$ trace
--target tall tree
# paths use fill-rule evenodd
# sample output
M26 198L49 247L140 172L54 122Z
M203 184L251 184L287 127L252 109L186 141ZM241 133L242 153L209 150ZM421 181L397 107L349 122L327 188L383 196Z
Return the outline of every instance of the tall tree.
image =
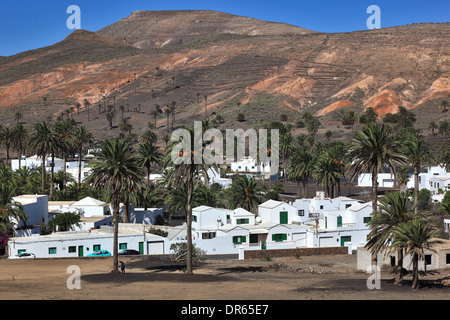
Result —
M34 129L30 137L29 146L32 151L36 153L36 155L42 159L42 168L41 175L42 173L41 184L41 190L42 194L45 194L45 182L46 166L45 166L47 155L50 154L54 155L56 147L56 135L52 128L47 124L48 123L44 121L35 124ZM53 182L52 180L51 185L52 187ZM54 164L53 160L52 167Z
M370 172L372 175L372 211L377 212L378 173L383 166L388 166L394 170L395 166L405 162L405 157L400 150L400 143L393 134L391 128L383 124L379 125L370 123L363 126L362 131L358 131L354 133L354 139L352 139L349 147L348 154L351 164L350 169L354 171L351 176L353 178L359 174L365 172Z
M419 279L418 264L419 258L424 259L425 257L425 249L432 250L432 245L441 241L433 239L438 231L423 219L410 219L409 221L399 224L394 230L394 239L392 245L397 247L406 248L406 254L410 254L412 258L413 273L412 288L416 290L419 286Z
M419 198L419 177L421 164L425 162L430 162L432 158L431 150L429 146L425 141L423 137L417 133L409 134L403 145L404 149L404 153L407 157L407 161L410 162L414 169L414 185L415 203L418 204ZM418 214L418 206L416 205L415 209L415 213Z
M25 152L24 151L28 135L27 131L22 124L17 124L13 129L13 142L15 147L18 152L19 164L19 168L21 168L21 160L22 156Z
M229 208L235 208L240 207L245 209L251 212L256 212L255 211L262 200L263 190L263 185L258 185L254 179L241 176L238 177L236 177L230 187L226 190L229 200Z
M82 160L84 152L94 141L92 133L87 130L85 126L76 126L73 132L73 144L74 148L78 153L78 192L82 191L81 190L82 163Z
M372 211L374 215L377 211L378 177L378 172L383 166L387 166L394 170L396 165L403 164L405 160L405 156L399 152L400 148L399 142L392 133L392 129L384 124L380 125L370 123L363 126L362 131L358 131L354 133L355 138L351 142L348 152L348 157L351 164L349 167L353 172L351 176L353 178L359 174L365 172L370 172L372 175ZM372 258L374 264L376 264L377 258L374 254Z
M371 221L368 224L370 228L369 239L366 246L369 250L375 254L377 254L380 250L389 248L394 238L394 229L402 223L406 222L414 217L414 207L409 206L409 196L405 193L396 191L386 193L380 200L379 210L373 214ZM402 273L404 251L403 247L397 247L397 271L395 284L401 284L403 277L403 271Z
M146 142L139 144L137 149L138 153L138 160L142 167L144 167L147 175L146 180L147 186L150 186L150 179L151 167L156 164L159 165L161 164L162 155L159 151L157 146L151 142Z
M186 212L187 232L187 260L186 262L187 274L192 274L192 215L194 188L194 178L201 173L203 173L207 180L208 175L207 171L211 166L215 166L202 161L195 161L196 153L204 148L208 142L203 142L194 135L194 128L184 128L178 141L174 141L166 148L165 167L170 166L174 168L166 179L168 188L183 185L183 184L187 186L187 208ZM176 151L178 150L179 159L176 156Z
M9 163L9 156L10 148L13 143L14 139L14 134L13 129L11 129L8 127L1 127L0 130L0 145L4 145L6 149L6 164L8 167Z
M114 239L113 250L113 272L118 273L118 236L119 214L119 209L122 198L122 194L126 185L130 189L136 188L140 181L140 167L131 147L126 142L116 139L106 141L101 145L100 150L96 155L98 159L89 164L92 171L86 182L94 188L98 187L103 188L109 193L113 208Z

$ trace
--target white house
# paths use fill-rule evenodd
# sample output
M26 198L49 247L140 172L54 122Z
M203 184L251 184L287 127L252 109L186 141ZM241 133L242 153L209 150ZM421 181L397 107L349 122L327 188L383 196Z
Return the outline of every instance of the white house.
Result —
M87 197L80 200L69 205L69 210L73 211L72 210L80 212L82 216L86 217L104 215L110 215L111 213L110 206L105 202L89 197Z
M436 166L426 167L426 166L421 168L421 172L419 174L419 189L425 188L429 190L434 194L438 193L440 188L445 194L445 191L450 190L450 172L447 172L445 168L440 166ZM377 178L378 186L385 188L390 188L394 187L394 175L390 173L379 173ZM372 187L372 173L363 173L358 176L358 186L363 187ZM414 175L411 171L409 178L410 178L407 184L407 188L414 188Z
M440 241L432 245L430 249L425 249L424 251L425 259L419 259L418 267L419 271L427 271L450 268L450 240L438 239L430 239L433 241ZM365 248L361 247L357 251L357 270L369 271L372 264L372 253ZM396 266L397 262L396 263L397 255L396 250L388 251L384 250L377 253L377 266L381 267L384 265ZM403 267L407 270L412 270L411 255L404 256Z
M47 224L49 220L48 209L48 195L22 195L20 196L13 197L13 200L19 203L23 206L25 214L30 218L26 221L26 226L35 226L43 224ZM20 232L19 234L35 233L39 233L40 228L36 228L32 229L28 229L26 233ZM16 229L24 226L24 222L19 225L16 222Z
M163 208L132 208L129 212L129 221L130 223L134 223L148 225L152 225L156 224L158 216L162 217L163 215Z
M30 169L34 169L42 166L42 158L36 155L30 157L26 157L22 156L21 159L21 167L25 167ZM64 163L63 159L60 159L55 157L54 162L54 171L56 172L64 167ZM52 167L52 158L48 155L45 160L45 165L46 171L50 171ZM12 159L11 162L11 168L14 172L15 171L19 169L19 159Z
M258 216L261 218L262 222L273 222L281 224L291 224L299 221L298 216L298 212L296 207L288 203L280 201L273 200L269 200L258 206Z
M98 250L108 250L112 255L113 251L113 228L108 226L104 226L96 230L69 232L60 232L42 236L35 236L16 238L11 238L8 245L9 251L9 259L15 259L19 253L27 252L34 254L36 258L84 257ZM166 238L142 231L144 226L140 229L130 228L126 225L120 227L118 236L119 250L126 249L133 249L138 251L142 254L150 255L155 254L164 254L169 253L169 244Z

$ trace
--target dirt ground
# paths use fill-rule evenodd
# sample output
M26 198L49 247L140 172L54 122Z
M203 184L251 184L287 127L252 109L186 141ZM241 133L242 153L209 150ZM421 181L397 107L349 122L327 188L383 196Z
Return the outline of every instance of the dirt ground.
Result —
M399 286L392 283L394 275L387 270L382 270L380 288L371 290L367 289L367 280L370 275L356 270L356 255L315 256L274 258L270 261L233 259L222 257L211 257L194 269L194 275L188 276L183 271L184 267L171 262L168 256L122 257L127 266L125 274L114 274L110 272L112 268L112 258L54 259L16 260L0 260L0 299L9 300L169 300L324 300L450 300L450 270L446 269L421 275L421 289L413 290L410 286L411 275L405 276L405 285ZM76 265L81 269L81 289L67 289L67 279L73 274L67 272L70 265Z

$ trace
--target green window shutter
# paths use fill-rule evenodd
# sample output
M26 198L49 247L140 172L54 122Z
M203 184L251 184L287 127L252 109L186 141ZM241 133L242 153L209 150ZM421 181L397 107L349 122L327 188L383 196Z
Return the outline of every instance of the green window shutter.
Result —
M94 245L93 248L94 251L100 251L101 249L101 245L97 244L98 245Z
M282 240L287 240L287 234L282 234Z
M288 212L284 211L282 212L280 212L280 224L287 224L288 222Z
M70 253L76 253L76 246L69 246L68 251Z
M241 236L241 243L247 242L246 241L246 236Z
M49 254L56 254L57 253L57 249L55 247L51 247L50 249L49 247Z
M343 217L339 216L337 218L337 227L342 227L342 218Z
M127 243L120 243L119 245L119 249L123 250L126 249L127 249Z
M192 217L192 221L195 222L197 222L197 216L193 215Z

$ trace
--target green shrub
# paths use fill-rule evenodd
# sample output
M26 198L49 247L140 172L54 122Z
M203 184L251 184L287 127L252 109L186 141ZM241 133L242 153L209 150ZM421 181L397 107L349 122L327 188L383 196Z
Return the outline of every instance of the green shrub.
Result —
M187 243L183 242L184 243L177 243L173 244L170 246L170 250L173 251L172 258L173 261L179 263L186 263L187 259ZM204 261L206 258L206 253L203 249L197 248L193 243L192 248L192 264L195 265L200 262Z

